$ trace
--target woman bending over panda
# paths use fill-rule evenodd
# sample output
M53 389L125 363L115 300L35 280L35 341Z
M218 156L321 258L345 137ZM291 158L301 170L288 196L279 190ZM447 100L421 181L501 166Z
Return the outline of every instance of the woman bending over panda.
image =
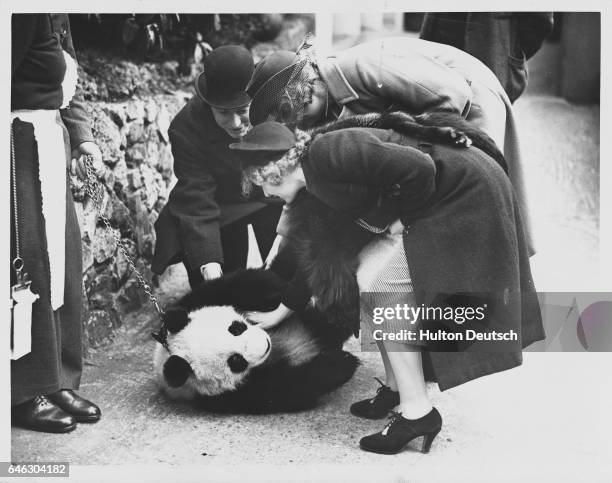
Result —
M362 327L381 329L370 317L372 307L393 307L398 303L414 306L456 303L457 294L476 294L495 310L486 319L488 329L520 333L519 340L493 353L489 345L472 344L469 351L460 352L461 346L439 345L427 340L404 342L377 340L386 373L386 382L372 398L351 405L351 414L376 420L391 412L390 420L382 431L360 439L361 449L386 454L399 453L412 439L423 437L422 452L427 452L442 427L442 418L428 397L423 368L442 391L476 378L518 366L522 361L522 348L544 337L519 210L509 179L498 163L481 149L450 146L403 135L391 130L359 127L334 130L313 135L270 121L255 126L240 142L230 146L242 153L245 180L262 187L266 195L282 197L290 207L306 195L316 198L324 206L348 220L347 229L367 234L368 244L358 246L358 235L336 242L329 237L322 243L327 231L337 230L336 223L325 225L325 216L310 225L297 218L292 222L307 249L298 254L298 269L316 304L326 311L347 302L352 283L362 292L375 293L374 299L362 300ZM281 322L292 309L285 305L265 315L267 327ZM399 317L384 321L388 333L413 328L408 321ZM320 257L312 247L322 247L328 255L335 250L339 257ZM418 326L430 330L432 321L418 320ZM291 208L291 216L304 217L309 215ZM452 127L456 115L448 114L448 124ZM458 297L464 302L475 298ZM359 305L355 297L348 302Z

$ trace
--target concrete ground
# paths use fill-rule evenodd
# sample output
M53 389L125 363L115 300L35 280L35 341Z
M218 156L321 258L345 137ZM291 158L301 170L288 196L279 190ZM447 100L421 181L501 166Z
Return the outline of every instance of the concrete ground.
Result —
M16 428L12 430L12 461L70 461L73 481L429 481L433 480L476 481L612 481L610 427L609 354L569 353L527 353L520 368L480 379L441 394L435 386L428 388L433 402L443 415L444 426L429 455L421 455L413 446L397 456L380 456L359 450L358 438L381 429L384 422L358 419L347 412L350 403L372 394L377 385L372 377L384 375L377 353L359 353L362 363L352 381L321 400L317 408L302 413L259 416L232 416L198 412L189 406L168 401L158 390L153 379L151 329L159 323L150 307L129 317L111 345L95 352L85 369L80 393L100 404L104 418L95 425L81 424L73 433L62 435L35 433ZM570 291L596 289L598 281L599 157L599 107L571 105L559 98L529 94L516 103L538 251L533 263L534 277L539 291ZM168 271L158 291L165 304L188 289L184 273L179 269ZM347 347L358 354L359 341L350 340Z

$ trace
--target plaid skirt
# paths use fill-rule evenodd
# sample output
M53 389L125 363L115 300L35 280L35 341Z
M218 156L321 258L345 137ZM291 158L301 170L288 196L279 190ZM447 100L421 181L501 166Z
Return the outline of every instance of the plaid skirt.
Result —
M385 317L384 322L375 323L373 316L375 309L384 309L407 306L412 307L416 306L410 271L406 257L402 232L392 234L387 232L378 236L371 242L363 248L359 255L359 266L357 272L357 279L361 294L360 301L360 314L362 329L362 346L367 346L374 343L372 336L374 330L382 330L387 333L392 332L396 333L405 330L418 332L420 325L420 321L412 321L402 315L404 311L396 311L393 317ZM407 345L425 346L425 342L419 341L401 342Z

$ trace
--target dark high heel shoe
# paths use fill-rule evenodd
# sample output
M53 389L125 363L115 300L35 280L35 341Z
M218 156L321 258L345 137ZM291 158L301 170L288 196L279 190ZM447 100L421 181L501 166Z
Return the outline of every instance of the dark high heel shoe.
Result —
M351 414L368 419L382 419L395 407L399 404L399 392L393 391L379 379L375 377L380 385L374 397L359 401L350 406L350 410Z
M421 453L428 453L435 438L441 429L442 423L442 419L435 407L430 412L421 418L413 420L406 419L399 413L393 411L390 417L390 420L382 431L365 437L360 440L360 447L364 450L381 454L396 454L403 450L410 442L418 437L423 437L421 448Z

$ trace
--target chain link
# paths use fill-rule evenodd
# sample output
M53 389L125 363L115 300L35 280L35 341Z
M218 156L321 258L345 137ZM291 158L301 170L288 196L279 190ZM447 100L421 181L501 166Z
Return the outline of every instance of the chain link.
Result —
M12 185L13 205L14 224L16 244L16 258L20 258L20 241L18 219L18 206L16 197L17 197L16 169L15 160L15 153L13 133L12 125L11 124L10 139L11 161L11 181Z
M128 248L121 238L119 230L112 227L110 221L103 212L104 190L103 186L98 182L93 165L93 160L91 156L85 156L86 179L85 182L85 191L94 204L94 208L105 225L110 231L119 249L127 261L129 269L136 277L143 290L147 295L157 311L159 316L163 319L164 311L159 305L157 298L153 295L151 286L146 281L142 275L137 269L132 258L128 252Z

